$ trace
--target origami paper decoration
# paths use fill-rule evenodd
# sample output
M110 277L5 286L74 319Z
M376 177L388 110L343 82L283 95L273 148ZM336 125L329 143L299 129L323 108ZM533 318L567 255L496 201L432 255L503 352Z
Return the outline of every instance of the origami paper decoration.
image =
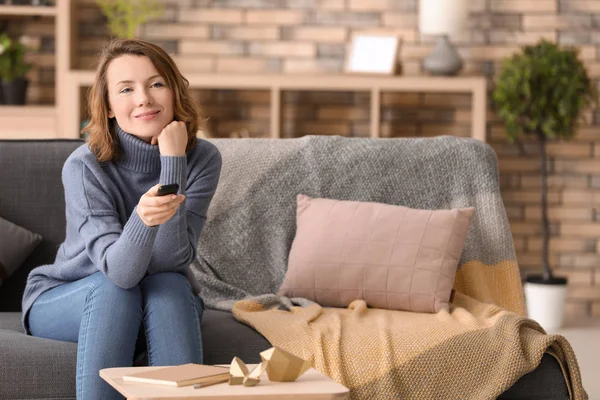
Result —
M311 367L311 363L300 358L278 347L274 347L270 349L259 353L263 361L250 372L248 368L242 360L234 356L230 366L230 372L229 385L235 385L254 386L260 382L260 377L266 370L269 378L272 381L285 382L294 381Z
M230 372L229 385L239 385L243 384L244 379L248 374L249 372L247 367L243 361L237 357L233 357L235 358L231 361Z
M267 362L263 361L251 372L245 377L243 382L244 386L254 386L260 382L260 376L263 374L267 367Z
M266 368L267 363L263 361L250 372L248 368L242 360L235 356L231 364L230 368L230 372L229 385L235 385L254 386L260 382L260 377L264 372Z
M260 353L260 355L263 360L268 362L266 368L268 376L271 381L285 382L294 381L311 367L311 363L296 356L278 347L274 347Z

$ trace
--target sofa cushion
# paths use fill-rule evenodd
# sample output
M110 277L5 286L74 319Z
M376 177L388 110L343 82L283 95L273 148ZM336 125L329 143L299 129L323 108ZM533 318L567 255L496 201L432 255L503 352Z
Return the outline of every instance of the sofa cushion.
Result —
M364 299L370 307L419 312L437 312L448 307L458 263L475 208L447 210L419 210L406 207L370 202L344 201L297 195L297 232L290 251L287 273L279 291L280 295L305 298L315 301L324 306L345 307L357 299Z
M0 398L5 399L75 399L75 376L77 344L33 337L24 334L20 325L21 313L0 313L0 353L2 357L0 364Z
M0 314L0 330L13 331L19 333L23 333L25 332L22 325L21 318L22 313L18 312L4 312Z
M230 364L235 355L247 363L261 363L261 358L259 353L270 348L272 346L265 338L252 328L236 321L231 312L206 309L203 314L202 323L203 349L204 363L209 364Z
M0 242L0 285L8 277L20 267L25 260L38 245L41 242L42 238L39 234L31 232L0 217L0 238L3 238Z
M84 143L80 140L62 140L0 140L0 159L2 163L0 170L0 181L3 190L0 190L0 210L2 217L21 227L41 235L43 240L31 255L12 276L8 278L0 288L0 311L20 311L23 292L28 274L34 267L53 262L58 248L65 236L64 191L61 179L61 173L64 162L73 150Z
M523 376L512 386L509 389L499 396L497 400L551 400L562 399L566 400L570 398L568 389L559 363L552 355L544 354L540 364L536 369Z

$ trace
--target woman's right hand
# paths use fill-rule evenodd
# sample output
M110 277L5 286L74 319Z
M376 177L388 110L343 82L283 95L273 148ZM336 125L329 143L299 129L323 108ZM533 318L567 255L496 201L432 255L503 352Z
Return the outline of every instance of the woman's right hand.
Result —
M152 227L165 223L175 214L179 205L183 203L185 197L183 194L175 195L157 196L158 188L162 185L158 184L147 191L139 200L136 210L139 217L145 225Z

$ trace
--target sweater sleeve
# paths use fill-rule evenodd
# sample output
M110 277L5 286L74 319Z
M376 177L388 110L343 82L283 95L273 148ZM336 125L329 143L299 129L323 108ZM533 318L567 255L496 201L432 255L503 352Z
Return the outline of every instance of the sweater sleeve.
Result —
M199 168L200 172L188 184L187 180L188 170L186 157L161 157L161 173L160 184L178 183L180 187L180 193L186 194L186 200L179 207L174 216L168 221L160 226L154 245L152 253L152 259L147 273L154 273L172 271L180 271L187 267L194 259L196 255L196 247L200 233L204 225L208 208L216 189L220 174L221 166L221 155L216 149Z
M103 272L105 276L118 286L127 289L131 288L138 284L146 273L150 260L152 248L158 229L146 226L134 211L126 222L120 220L115 204L109 195L107 187L103 185L84 163L80 161L66 162L63 171L63 184L65 188L65 198L67 219L70 219L84 243L88 256L97 269Z

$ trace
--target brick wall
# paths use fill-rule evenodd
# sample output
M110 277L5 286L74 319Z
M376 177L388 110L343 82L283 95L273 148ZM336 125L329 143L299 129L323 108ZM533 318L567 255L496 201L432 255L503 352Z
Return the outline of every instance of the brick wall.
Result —
M402 38L400 57L404 75L421 74L421 61L432 49L432 39L419 34L417 27L417 0L165 0L166 12L161 19L142 28L141 36L162 45L173 54L183 71L305 73L341 73L349 38L355 32L398 33ZM587 121L573 142L550 144L550 181L549 196L551 231L551 261L556 271L570 278L568 310L571 314L600 316L600 215L595 207L600 201L600 115L597 109L586 112ZM577 45L592 77L600 79L600 0L470 0L470 31L454 39L465 62L463 73L485 75L491 83L500 68L501 61L524 45L544 38L568 45ZM524 271L534 271L540 268L539 180L536 142L524 141L525 154L520 154L517 146L508 143L501 123L490 113L487 139L498 153L503 195L510 220L519 261ZM382 114L382 136L430 136L442 134L469 136L470 98L464 95L412 94L384 94ZM284 136L291 137L307 134L338 134L350 136L368 136L368 93L303 93L285 93ZM259 91L204 91L195 93L210 117L210 131L215 136L268 136L268 93ZM95 53L107 36L103 19L92 0L79 0L80 68L93 66ZM35 22L24 27L46 37L45 43L52 44L43 25ZM39 79L52 77L45 63ZM45 99L47 89L41 89L38 99Z

